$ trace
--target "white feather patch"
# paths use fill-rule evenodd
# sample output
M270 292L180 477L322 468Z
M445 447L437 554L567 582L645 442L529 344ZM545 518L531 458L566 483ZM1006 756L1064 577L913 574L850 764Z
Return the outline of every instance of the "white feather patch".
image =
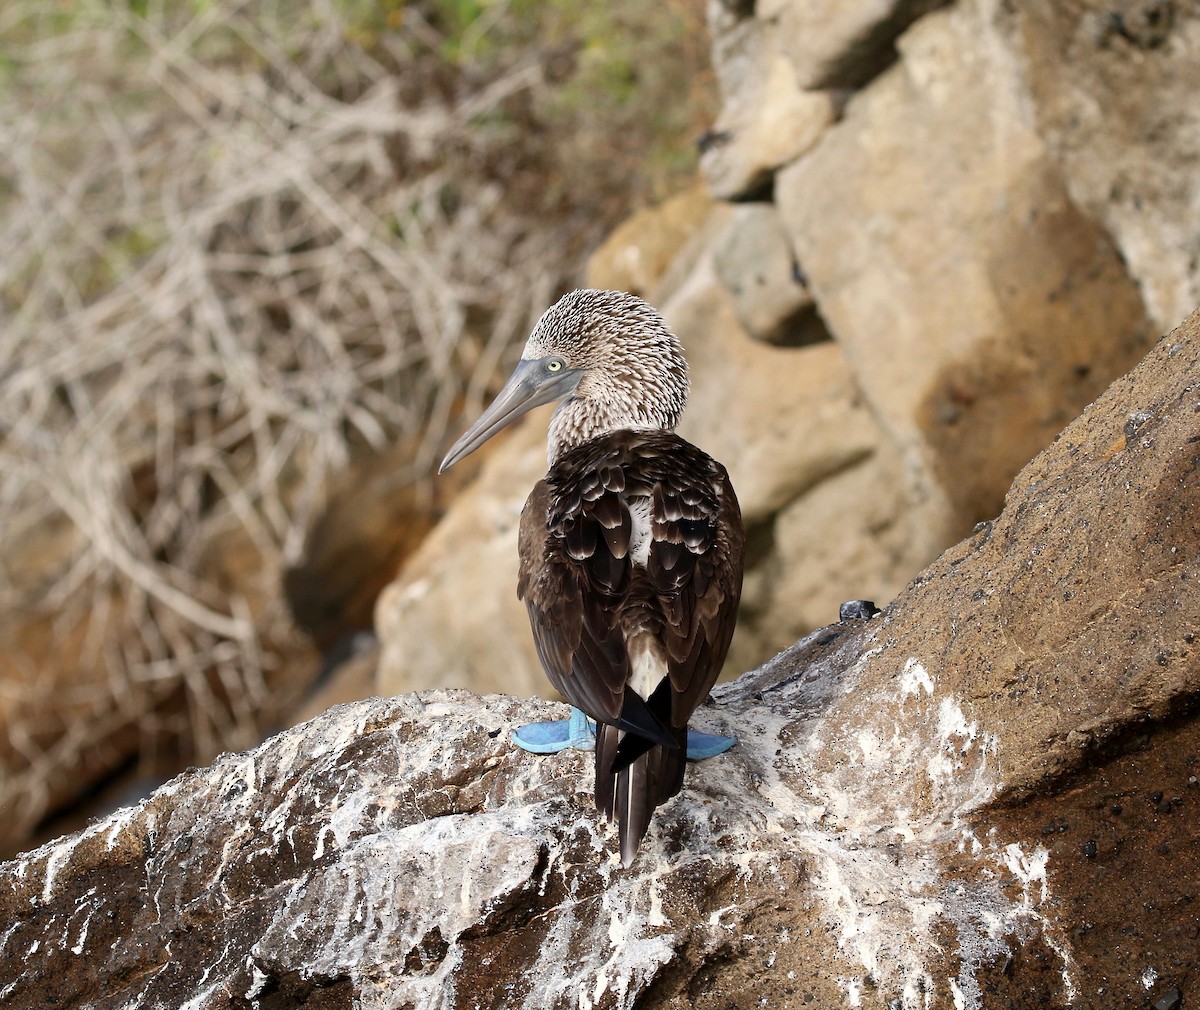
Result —
M652 635L640 635L628 644L631 664L631 675L627 685L644 700L648 699L659 684L668 674L666 661L660 644Z
M648 567L651 538L651 499L647 496L629 498L627 502L631 517L630 556L634 564L644 568Z

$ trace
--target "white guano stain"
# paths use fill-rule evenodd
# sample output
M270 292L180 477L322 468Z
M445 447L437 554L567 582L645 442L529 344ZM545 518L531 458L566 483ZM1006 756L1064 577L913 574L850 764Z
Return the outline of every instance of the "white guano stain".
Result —
M813 720L798 777L809 782L810 811L823 811L815 818L799 813L796 838L812 869L813 882L843 954L861 967L862 974L841 979L845 999L858 1006L865 984L893 981L903 1010L928 1010L940 992L962 1010L983 1010L983 996L975 977L980 967L1006 948L1006 938L1037 924L1063 963L1064 989L1075 992L1070 954L1042 910L1049 900L1046 850L1027 853L978 836L964 821L998 789L995 761L1000 742L982 729L959 698L937 692L937 675L920 658L909 656L900 664L892 696L856 692L858 666L841 679L842 696ZM944 870L936 853L943 848L971 854L986 872L963 893L944 892ZM927 968L944 960L936 930L948 918L960 933L960 976L938 982ZM1003 894L998 882L1002 867L1021 880L1022 896L1014 901ZM913 774L928 783L922 790ZM848 719L843 704L856 713ZM844 721L855 728L844 733Z

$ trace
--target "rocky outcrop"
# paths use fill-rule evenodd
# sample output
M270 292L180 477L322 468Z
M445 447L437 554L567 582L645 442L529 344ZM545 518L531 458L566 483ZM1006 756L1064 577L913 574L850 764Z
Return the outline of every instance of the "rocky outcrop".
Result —
M1200 215L1197 162L1200 12L1184 4L1003 4L988 0L891 0L853 5L772 0L710 4L714 63L724 102L718 120L702 140L701 170L713 199L688 194L630 220L593 259L588 284L635 289L661 308L683 339L693 367L694 396L681 431L728 465L751 522L747 593L727 670L736 675L831 618L843 598L892 599L918 570L978 523L996 517L1013 477L1069 420L1200 302L1200 269L1193 223ZM543 686L514 600L510 544L452 517L497 509L497 491L479 486L450 509L459 551L499 562L487 570L442 550L418 553L376 611L384 643L380 685L390 692L438 684ZM489 600L478 623L444 614L463 575L467 597ZM490 678L476 661L500 635L504 675ZM536 465L503 486L513 508L529 488ZM528 428L514 437L531 451L541 436ZM429 590L429 605L399 606Z
M341 706L248 752L187 773L143 802L0 868L0 999L13 1006L372 1007L758 1007L764 1005L941 1008L1176 1005L1200 985L1195 962L1196 833L1200 604L1200 312L1103 394L1018 476L1000 516L945 553L877 618L826 627L718 692L697 722L740 738L732 753L690 768L684 792L660 809L638 861L623 870L590 799L590 757L576 753L536 759L509 744L512 725L559 711L549 703L441 692Z

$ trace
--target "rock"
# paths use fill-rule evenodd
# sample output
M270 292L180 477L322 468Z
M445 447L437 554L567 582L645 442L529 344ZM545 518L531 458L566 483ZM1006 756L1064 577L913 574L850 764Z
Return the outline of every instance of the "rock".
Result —
M714 4L710 6L710 29L713 35L713 59L722 97L722 110L702 145L701 170L713 195L730 200L754 192L768 183L774 170L807 150L833 120L835 109L833 97L821 91L806 91L797 85L793 66L779 50L773 26L757 18L740 19Z
M901 493L903 484L895 455L881 450L847 464L829 474L780 510L770 530L770 549L762 563L751 571L744 591L740 633L777 649L837 615L842 601L856 594L883 600L892 600L927 559L919 554L924 545Z
M445 692L343 705L256 748L179 777L142 803L0 867L2 997L13 1006L363 1006L578 1006L581 992L595 1005L755 1007L764 999L790 1006L1074 1006L1097 978L1135 994L1150 945L1160 966L1194 964L1194 930L1163 916L1138 917L1136 942L1115 939L1128 922L1129 893L1188 904L1199 835L1195 817L1158 818L1173 847L1193 862L1169 869L1143 836L1081 860L1078 838L1149 829L1150 808L1107 822L1112 793L1154 781L1176 796L1200 741L1200 719L1156 725L1200 690L1194 628L1200 625L1200 401L1200 312L1097 400L1020 474L998 519L940 557L878 617L824 628L715 694L697 723L740 738L729 755L689 767L684 792L659 810L639 858L625 871L591 800L590 757L574 752L540 759L513 748L506 736L513 724L563 711L552 704ZM1139 725L1149 745L1107 756L1102 746ZM1129 443L1122 428L1134 410L1152 414ZM1086 732L1095 747L1067 746L1070 731ZM1049 819L1073 830L1041 834Z
M747 524L758 524L825 478L872 453L882 436L867 408L841 350L831 341L802 347L774 347L755 340L740 327L731 295L717 278L711 256L700 262L690 277L661 308L668 323L684 337L693 389L678 432L728 467Z
M650 299L660 281L680 255L680 251L697 235L710 216L714 202L703 186L698 185L658 205L640 210L614 230L588 261L588 286L608 290L625 290Z
M456 498L445 517L407 563L399 578L380 594L374 613L381 649L377 680L380 691L395 693L439 687L468 687L477 691L499 691L527 697L550 691L534 651L524 607L516 597L518 520L527 494L546 469L546 431L551 407L535 411L490 446L476 482Z
M732 296L739 323L751 336L769 343L796 345L828 339L828 334L813 310L815 301L800 275L787 235L772 203L747 203L735 206L727 231L714 245L713 254L718 275Z
M920 17L946 4L949 0L878 0L850 4L833 0L798 2L791 0L774 0L760 7L759 16L778 18L779 47L791 62L798 84L805 89L856 89L864 85L896 59L895 42L899 35Z
M1149 329L1137 288L1104 230L1072 203L1057 165L1028 115L1029 84L1007 41L976 3L966 2L922 18L899 41L902 60L855 97L842 121L830 128L810 152L780 172L775 187L780 210L826 323L848 357L871 407L902 454L906 496L934 548L997 513L1010 478L1071 416L1145 351Z
M1016 57L1027 69L1030 109L1040 133L1060 167L1070 199L1111 235L1140 291L1156 332L1163 332L1181 321L1200 301L1200 244L1194 224L1200 216L1200 187L1195 186L1196 166L1200 158L1200 108L1194 98L1200 88L1200 10L1193 4L1140 2L1059 4L1044 0L1017 6L1001 24Z
M352 461L331 484L321 510L310 525L301 557L283 573L283 588L296 623L325 649L346 633L371 627L374 603L381 590L394 579L405 561L417 548L444 513L447 503L477 474L475 459L428 487L429 482L406 479L405 471L417 456L419 439L409 438L378 454Z
M1154 1002L1154 1010L1174 1010L1182 1003L1182 994L1178 988L1173 988Z

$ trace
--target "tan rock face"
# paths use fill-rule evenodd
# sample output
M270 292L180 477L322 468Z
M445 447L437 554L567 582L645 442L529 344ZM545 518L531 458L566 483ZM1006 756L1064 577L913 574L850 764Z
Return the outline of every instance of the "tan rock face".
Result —
M818 0L801 3L784 0L768 0L758 6L759 17L778 18L780 47L792 64L798 85L808 89L855 88L870 80L895 58L894 42L901 32L921 16L946 4L948 0L870 0L858 3L847 3L836 0Z
M1200 689L1200 592L1200 312L1094 403L1019 475L996 522L944 553L877 619L827 626L716 693L696 722L740 737L733 752L688 768L684 791L659 810L638 859L626 870L613 853L614 833L592 807L590 757L576 752L540 758L514 749L507 736L516 723L563 714L551 704L444 691L341 706L250 751L183 774L149 799L0 867L2 994L13 1006L224 1006L352 1005L373 1008L500 1005L577 1008L584 993L599 1007L750 1009L765 1005L1045 1010L1092 1005L1174 1005L1194 988L1200 834L1195 766L1200 720L1179 716Z
M709 218L714 202L703 186L698 185L654 207L639 211L617 228L592 257L588 265L589 286L602 289L623 290L650 298L655 288L685 247L695 238Z
M376 605L375 620L382 647L377 677L380 690L388 694L444 686L503 692L526 697L549 691L533 648L524 607L516 597L518 521L527 493L546 470L546 427L551 407L532 412L525 421L497 441L481 469L478 480L466 491L406 566L401 576L382 593Z
M1193 99L1200 88L1200 13L1193 4L1088 3L1064 4L1045 1L1015 6L1001 26L1026 73L1036 127L1060 165L1072 200L1111 234L1139 287L1156 332L1171 328L1200 304L1200 242L1194 222L1200 218L1200 187L1196 182L1200 151L1200 105Z
M928 16L900 40L901 61L852 102L843 121L831 128L813 151L780 173L776 191L781 211L824 318L846 353L870 403L905 458L913 505L927 510L929 525L939 539L995 514L1012 474L1106 383L1144 353L1148 329L1139 294L1106 234L1071 203L1054 162L1026 115L1027 84L1002 37L980 35L977 13L967 5Z
M754 202L735 205L726 233L714 245L713 252L716 268L723 285L731 294L739 323L750 335L767 342L794 346L829 339L828 334L815 312L811 291L800 276L788 237L773 203Z
M772 172L809 148L833 119L836 105L830 93L805 90L798 84L793 66L779 50L774 26L757 18L740 18L714 3L710 8L710 26L714 35L713 59L724 101L722 111L705 141L700 167L713 194L724 199L743 195L769 183Z

